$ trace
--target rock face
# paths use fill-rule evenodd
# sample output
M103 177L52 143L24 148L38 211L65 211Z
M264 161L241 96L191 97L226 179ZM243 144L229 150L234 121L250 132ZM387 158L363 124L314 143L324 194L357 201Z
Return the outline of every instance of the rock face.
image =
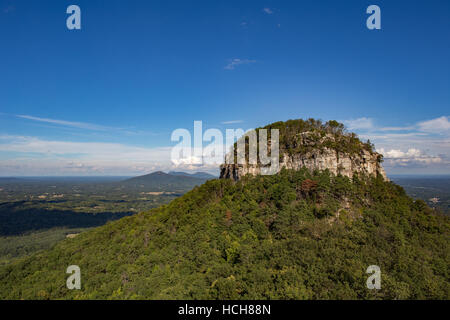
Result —
M340 174L352 178L355 173L373 176L381 175L386 181L388 179L380 161L382 157L381 154L363 149L359 150L351 154L338 151L329 147L324 147L323 144L324 139L335 141L333 135L328 135L319 141L310 139L308 132L298 134L299 139L295 142L302 144L307 151L303 153L294 153L280 149L280 156L279 171L283 168L297 170L305 167L310 170L323 170L327 169L335 175ZM248 164L222 164L220 167L220 178L226 178L238 180L246 174L257 175L261 174L261 166Z

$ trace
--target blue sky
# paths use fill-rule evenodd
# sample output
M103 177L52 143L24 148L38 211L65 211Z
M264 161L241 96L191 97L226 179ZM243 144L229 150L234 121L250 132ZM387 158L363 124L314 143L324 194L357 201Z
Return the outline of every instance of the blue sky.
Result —
M299 118L338 119L364 138L370 138L385 155L387 173L450 173L450 36L450 1L121 1L76 0L72 1L24 1L0 0L0 176L36 175L133 175L155 170L173 169L167 154L174 143L170 141L171 132L178 128L193 129L193 120L201 120L206 128L255 128L275 121ZM67 30L66 25L66 7L76 3L81 9L81 30ZM381 30L367 30L365 8L376 3L381 9Z

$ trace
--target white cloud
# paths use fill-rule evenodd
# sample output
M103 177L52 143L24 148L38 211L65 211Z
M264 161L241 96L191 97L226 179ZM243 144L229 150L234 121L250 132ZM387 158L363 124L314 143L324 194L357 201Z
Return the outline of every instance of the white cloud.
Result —
M368 130L374 128L373 120L370 118L362 117L362 118L347 120L342 121L346 126L349 130L357 130L361 129Z
M379 152L383 154L386 158L395 158L393 159L400 158L411 158L418 157L421 155L421 151L417 149L412 148L405 152L404 152L400 150L392 149L389 151L384 151L384 149L380 149Z
M234 70L237 66L247 64L255 63L256 61L257 60L241 59L235 58L230 61L229 64L224 67L224 69L229 70Z
M450 128L448 116L443 116L435 119L417 122L416 124L404 126L396 126L384 127L375 125L373 119L365 117L351 120L342 121L350 131L354 131L358 134L363 141L369 139L376 145L377 151L383 154L385 159L384 165L389 173L412 173L416 172L425 173L450 173Z
M245 122L242 120L231 120L229 121L224 121L220 123L222 124L226 124L224 125L231 124L237 124Z
M188 161L173 163L171 159L172 147L147 148L116 143L88 142L79 142L44 140L36 137L0 135L0 152L14 153L14 159L0 159L0 176L25 175L136 175L159 170L167 171L176 169L189 171L194 170L206 171L217 174L218 170L218 165L195 164Z
M413 130L417 127L412 126L408 126L402 127L403 126L399 126L397 127L385 127L377 128L378 131L404 131Z
M89 123L79 122L75 122L63 120L56 119L42 118L29 115L17 115L17 117L25 119L34 121L47 123L71 127L82 129L101 131L109 130L113 128L95 124Z
M406 151L402 151L398 149L393 149L386 151L382 148L377 151L384 155L384 158L388 160L393 160L394 164L396 162L400 163L413 162L436 163L440 163L445 160L439 155L435 156L428 155L424 153L420 150L413 148L411 148Z
M263 11L268 14L270 15L273 14L273 10L267 7L262 9L264 10Z
M407 131L442 134L442 133L450 133L450 116L441 116L441 117L429 120L418 122L417 124L408 126L377 127L374 123L372 118L363 117L355 119L345 120L342 121L346 126L349 130L363 130L376 132L401 131Z
M450 117L446 116L443 116L438 118L426 121L420 122L418 123L418 127L420 131L434 133L445 133L450 131L450 120L449 122Z
M402 151L398 149L393 149L386 151L382 148L377 150L379 152L384 155L385 166L393 168L400 167L411 167L409 168L419 167L423 168L428 166L437 165L449 165L450 163L444 155L428 155L417 149L411 148L406 151Z

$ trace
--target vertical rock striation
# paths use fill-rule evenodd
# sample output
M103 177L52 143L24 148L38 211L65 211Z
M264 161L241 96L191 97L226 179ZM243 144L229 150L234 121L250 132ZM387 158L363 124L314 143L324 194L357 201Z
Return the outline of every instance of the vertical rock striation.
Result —
M312 130L292 134L292 131L287 137L282 135L287 130L280 130L280 154L279 171L283 168L297 170L304 167L310 170L327 170L336 175L340 174L352 178L355 173L373 176L381 175L385 180L389 180L381 164L382 160L382 155L374 151L370 143L371 142L363 143L357 138L355 134L349 134L340 130L330 133L328 127L328 123ZM257 175L261 174L261 166L258 164L247 164L222 164L220 167L220 178L226 178L237 180L248 174L253 175ZM302 120L290 120L293 121L304 121Z

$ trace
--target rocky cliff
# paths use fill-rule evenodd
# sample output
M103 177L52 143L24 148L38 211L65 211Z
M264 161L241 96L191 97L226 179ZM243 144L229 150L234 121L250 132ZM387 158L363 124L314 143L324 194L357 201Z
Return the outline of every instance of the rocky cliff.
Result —
M346 132L342 124L332 121L323 124L317 120L310 119L306 120L291 120L287 122L280 122L264 127L268 129L280 129L280 144L279 171L283 168L298 170L303 167L312 170L328 170L335 175L340 174L351 178L355 173L375 176L380 175L386 180L388 180L385 172L381 164L382 160L382 155L374 151L370 142L363 143L355 134ZM254 175L261 174L261 164L222 164L220 168L220 178L230 178L236 180L247 174Z

